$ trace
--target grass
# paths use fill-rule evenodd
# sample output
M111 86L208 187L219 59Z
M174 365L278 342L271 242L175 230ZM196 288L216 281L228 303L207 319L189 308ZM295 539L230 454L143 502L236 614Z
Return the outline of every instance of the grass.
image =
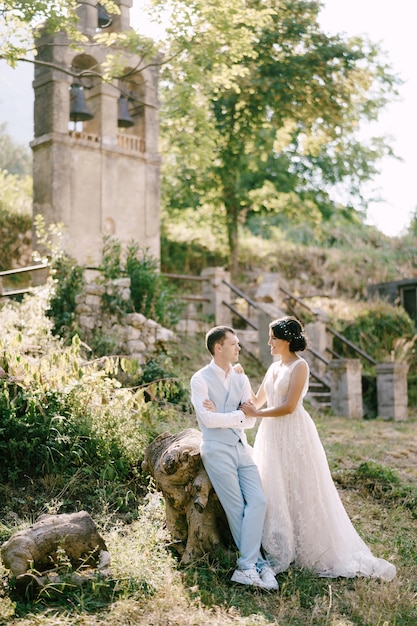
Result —
M97 577L80 588L68 582L48 587L36 601L25 601L15 593L13 579L0 563L0 625L33 626L98 626L104 624L115 626L226 626L231 625L254 626L413 626L417 625L417 488L417 437L415 420L399 423L377 420L349 420L312 410L340 495L355 526L376 556L387 558L397 566L397 577L391 584L369 579L321 579L295 567L279 575L280 593L270 593L234 585L229 580L235 564L226 557L213 561L205 557L191 566L182 569L165 528L163 500L150 484L145 492L142 485L116 483L102 477L98 480L83 473L66 485L59 477L45 477L35 482L28 479L16 489L0 484L0 540L4 541L17 530L28 526L42 512L86 509L93 515L111 554L111 575L105 579ZM171 359L185 381L200 366L208 361L201 337L186 337L172 350ZM185 403L184 408L173 417L170 426L173 433L195 424L195 418ZM256 386L260 381L264 371L242 354L242 364ZM120 506L120 493L127 495Z
M410 496L415 483L417 452L415 422L401 423L370 421L351 421L341 418L316 415L315 419L324 443L341 496L355 526L375 554L393 561L399 574L393 583L364 579L319 579L302 570L292 569L278 576L280 593L269 593L239 587L228 582L234 565L228 561L211 563L207 558L185 569L180 569L165 529L163 501L152 489L132 514L132 521L125 522L104 504L96 519L112 556L111 577L78 589L68 586L42 594L37 602L24 602L15 594L7 573L1 565L0 624L56 626L79 624L87 626L100 624L162 626L226 625L231 624L301 626L308 625L351 626L412 626L417 624L417 559L416 508L408 506L406 496ZM11 534L10 517L2 525L2 535ZM44 495L53 499L54 485L50 484L51 492Z

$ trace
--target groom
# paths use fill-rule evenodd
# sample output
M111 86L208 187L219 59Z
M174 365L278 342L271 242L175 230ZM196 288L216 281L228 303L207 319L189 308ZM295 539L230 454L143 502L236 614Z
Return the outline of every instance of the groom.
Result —
M216 326L206 333L206 346L213 358L210 364L197 371L191 378L191 398L202 434L201 457L209 478L226 514L231 532L239 552L236 569L231 578L232 582L273 590L279 588L273 571L260 552L261 541L266 509L266 500L257 468L252 458L252 449L247 442L244 429L253 427L256 421L254 418L247 418L239 408L240 404L251 399L251 388L247 375L236 374L231 364L238 361L240 347L238 339L233 329L226 326ZM205 408L210 405L213 410Z

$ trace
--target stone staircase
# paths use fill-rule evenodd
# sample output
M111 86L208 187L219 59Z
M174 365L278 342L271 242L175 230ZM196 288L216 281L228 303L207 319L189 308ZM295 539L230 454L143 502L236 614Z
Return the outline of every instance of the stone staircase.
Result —
M306 355L310 368L310 372L309 389L306 398L314 407L321 409L326 409L331 407L331 394L330 383L325 376L316 372L309 356L309 350ZM243 349L254 359L266 366L268 364L262 363L259 353L259 334L258 330L250 329L240 329L236 331ZM316 351L313 356L317 356Z

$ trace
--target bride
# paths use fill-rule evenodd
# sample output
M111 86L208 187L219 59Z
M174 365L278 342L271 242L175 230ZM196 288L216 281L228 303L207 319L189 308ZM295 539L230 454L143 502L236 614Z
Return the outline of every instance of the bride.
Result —
M252 404L248 402L240 407L247 416L263 418L254 442L254 455L262 480L268 504L262 545L268 559L276 574L285 571L292 563L326 577L347 577L364 576L392 580L396 574L396 567L384 559L376 558L355 530L346 512L332 479L325 452L313 421L303 405L303 399L308 389L309 369L307 362L297 354L306 348L306 340L301 323L291 316L271 322L268 342L272 355L281 357L270 366Z

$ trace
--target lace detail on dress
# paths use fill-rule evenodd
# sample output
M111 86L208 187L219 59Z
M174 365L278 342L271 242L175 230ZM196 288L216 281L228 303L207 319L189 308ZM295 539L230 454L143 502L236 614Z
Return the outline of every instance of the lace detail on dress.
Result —
M309 569L322 576L336 577L372 576L392 581L396 574L395 566L374 556L355 530L346 512L332 479L325 452L313 421L301 403L308 389L308 378L295 412L282 417L263 419L259 427L254 446L255 459L258 465L268 503L263 538L263 547L275 573L285 571L291 563ZM284 401L287 393L292 369L303 359L299 359L287 366L277 362L271 365L264 380L268 406L277 406Z

